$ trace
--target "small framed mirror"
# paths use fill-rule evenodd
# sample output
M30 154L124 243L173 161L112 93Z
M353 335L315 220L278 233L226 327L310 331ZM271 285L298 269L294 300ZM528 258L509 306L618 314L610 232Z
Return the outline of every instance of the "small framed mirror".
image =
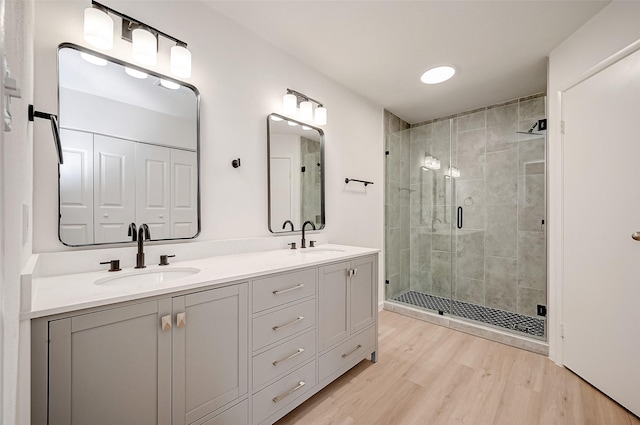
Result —
M268 142L268 166L269 230L273 233L281 233L301 230L303 223L307 221L313 222L317 230L324 228L325 222L324 187L324 132L320 129L275 113L267 116Z
M199 174L199 94L196 87L69 43L59 45L58 65L59 126L64 161L59 170L59 239L64 245L81 246L133 241L128 232L131 222L138 227L144 223L149 226L151 240L194 239L200 231Z

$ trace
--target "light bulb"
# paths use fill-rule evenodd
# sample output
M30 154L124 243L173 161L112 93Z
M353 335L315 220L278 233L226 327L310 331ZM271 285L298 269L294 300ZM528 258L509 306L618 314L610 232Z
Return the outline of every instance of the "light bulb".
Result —
M277 116L273 115L271 115L271 120L275 121L276 122L282 121L283 119Z
M191 53L185 46L177 45L171 48L171 72L175 75L182 78L191 78Z
M142 28L133 29L132 35L133 51L133 58L140 63L151 66L157 64L157 39L155 35L148 31Z
M283 114L292 116L291 115L295 116L297 111L297 97L293 94L285 94L283 97Z
M180 88L180 85L174 82L163 79L160 79L160 84L167 89L176 90Z
M104 50L111 50L113 47L113 35L114 25L113 21L109 15L100 9L91 7L84 10L84 39L91 45Z
M292 126L296 126L299 124L297 123L292 121L288 121L288 125Z
M146 79L148 76L148 74L144 72L132 68L126 67L125 68L125 72L130 76L140 79Z
M313 106L311 102L307 100L300 103L300 119L304 121L311 121L313 117Z
M326 125L327 121L327 109L322 106L319 106L315 111L315 124L318 125Z
M308 126L303 125L302 128L302 129L307 131L312 130L312 128Z
M84 60L92 64L100 66L106 66L107 64L107 60L102 58L97 57L93 55L83 52L81 52L80 55Z

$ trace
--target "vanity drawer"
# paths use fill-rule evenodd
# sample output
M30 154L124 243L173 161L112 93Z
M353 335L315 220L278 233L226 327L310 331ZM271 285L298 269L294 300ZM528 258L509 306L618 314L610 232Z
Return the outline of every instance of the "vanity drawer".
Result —
M284 377L257 393L253 397L253 423L258 424L313 388L316 384L316 362L313 361L308 364Z
M376 329L374 325L365 331L347 340L333 349L321 356L319 360L319 380L320 382L343 367L357 359L362 359L365 355L369 355L375 345Z
M256 313L267 309L310 296L315 295L316 287L316 269L308 269L257 280L253 281L253 312Z
M313 299L261 316L253 318L253 350L256 350L315 325L316 321L316 300Z
M316 348L316 331L314 329L254 357L253 358L253 388L257 388L279 375L288 371L294 368L315 356Z

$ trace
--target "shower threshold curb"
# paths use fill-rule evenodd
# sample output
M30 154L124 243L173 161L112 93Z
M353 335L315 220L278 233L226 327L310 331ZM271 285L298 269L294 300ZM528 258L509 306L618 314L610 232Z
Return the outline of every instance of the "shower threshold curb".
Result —
M549 354L549 347L548 343L524 336L517 335L475 322L470 322L465 320L452 317L444 316L417 308L412 307L408 305L385 300L383 306L384 310L390 311L449 328L518 348L546 356Z

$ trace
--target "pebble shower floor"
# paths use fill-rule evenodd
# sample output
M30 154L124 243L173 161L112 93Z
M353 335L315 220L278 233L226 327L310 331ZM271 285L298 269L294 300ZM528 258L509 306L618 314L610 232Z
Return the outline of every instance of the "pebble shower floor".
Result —
M393 300L431 310L440 311L447 313L451 311L453 315L528 334L540 337L545 337L545 320L537 318L478 305L422 293L414 291L408 291L393 298Z

